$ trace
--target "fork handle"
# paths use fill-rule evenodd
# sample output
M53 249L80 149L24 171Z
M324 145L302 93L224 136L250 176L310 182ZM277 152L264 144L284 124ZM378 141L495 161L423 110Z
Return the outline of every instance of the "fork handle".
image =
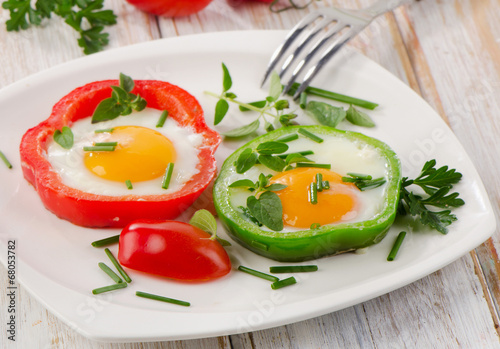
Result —
M364 10L371 14L375 17L377 17L398 7L406 3L409 3L415 0L379 0L379 1L375 3Z

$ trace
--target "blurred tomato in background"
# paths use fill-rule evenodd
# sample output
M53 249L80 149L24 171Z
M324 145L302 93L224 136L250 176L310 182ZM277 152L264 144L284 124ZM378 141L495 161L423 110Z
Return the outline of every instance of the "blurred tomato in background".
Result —
M178 17L187 16L199 12L209 4L212 0L126 0L131 4L141 10L151 14L167 17Z

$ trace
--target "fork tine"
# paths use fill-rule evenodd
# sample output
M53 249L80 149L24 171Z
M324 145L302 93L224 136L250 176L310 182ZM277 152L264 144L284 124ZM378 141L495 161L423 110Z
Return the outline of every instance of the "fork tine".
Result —
M325 34L322 39L315 44L315 45L302 60L298 63L282 93L287 93L290 89L294 83L297 77L305 67L326 43L330 41L337 36L338 33L343 29L348 26L343 23L339 22ZM334 45L346 34L343 34L332 44Z
M304 78L302 82L295 92L293 98L295 99L299 97L302 92L307 88L312 80L318 73L322 68L330 59L334 55L349 41L356 35L358 34L359 30L352 29L343 35L325 52L317 63L309 69ZM301 68L306 65L304 63ZM291 88L291 84L289 83L289 84ZM295 80L292 82L292 85Z
M269 63L262 81L261 88L265 83L269 76L278 62L282 57L286 51L297 37L301 34L303 30L318 18L323 15L313 12L307 15L291 29L284 41L274 52Z
M280 71L278 75L282 78L284 74L299 55L309 42L327 26L332 23L331 19L325 17L325 18L312 29L309 35L304 38L294 51L290 53L288 57L285 59Z

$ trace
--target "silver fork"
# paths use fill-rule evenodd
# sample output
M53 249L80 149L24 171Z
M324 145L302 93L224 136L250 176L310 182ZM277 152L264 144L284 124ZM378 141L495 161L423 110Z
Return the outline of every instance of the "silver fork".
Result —
M311 66L306 73L301 83L294 94L294 98L298 97L308 86L324 65L347 43L379 16L413 0L379 0L370 7L360 10L348 10L336 8L322 8L309 14L293 27L283 42L274 52L269 63L262 82L262 86L264 85L279 61L283 58L285 54L294 44L304 31L308 31L284 61L278 74L281 78L297 59L306 46L312 46L309 51L296 65L289 80L284 87L283 93L287 93L294 85L298 76L307 66ZM312 40L321 32L325 33L312 45ZM321 55L317 55L326 44L330 44ZM331 24L333 25L329 30L323 30Z

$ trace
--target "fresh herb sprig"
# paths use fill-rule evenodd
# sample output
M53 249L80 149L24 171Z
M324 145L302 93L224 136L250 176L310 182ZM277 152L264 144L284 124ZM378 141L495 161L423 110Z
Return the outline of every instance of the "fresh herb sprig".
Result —
M92 116L92 124L114 119L122 115L127 115L131 114L133 110L140 111L146 107L147 103L141 96L131 93L135 85L135 84L132 78L120 72L119 82L119 86L111 86L112 91L112 96L101 101L96 108Z
M207 91L206 93L215 97L219 98L215 108L214 125L218 125L222 121L229 111L229 102L239 105L241 110L251 110L259 113L258 118L249 124L239 127L223 134L227 137L235 138L247 136L258 130L263 121L266 131L272 131L277 123L286 126L294 124L292 120L296 118L298 114L290 113L286 113L285 109L289 108L289 102L285 99L280 99L283 87L277 74L273 73L270 79L270 86L268 94L265 100L251 103L243 103L236 99L237 95L230 90L232 87L232 79L228 69L224 63L222 63L223 77L222 90L221 94L217 94Z
M6 0L2 2L2 7L10 12L10 19L6 21L6 27L8 31L17 31L26 29L31 25L37 26L42 24L42 19L50 19L52 14L62 17L66 23L79 33L78 44L86 55L97 52L103 49L109 42L109 34L103 32L104 27L116 24L116 16L112 10L101 10L104 6L104 0L38 0L34 3L29 0Z
M260 173L258 181L254 182L248 179L237 180L228 186L232 188L245 188L255 194L250 196L247 199L247 207L240 207L245 216L249 218L252 222L261 226L263 225L274 231L279 231L283 229L282 212L282 206L280 198L275 192L286 188L286 185L275 183L270 184L269 179L273 176Z
M404 215L409 214L418 218L421 223L430 227L446 235L448 231L447 227L458 219L453 213L452 215L450 208L455 208L464 205L464 200L458 197L460 193L454 192L450 194L453 185L459 182L462 178L462 174L454 169L450 169L446 166L436 168L436 160L431 160L426 162L417 178L413 179L409 179L405 176L402 180L398 210L399 215ZM418 194L408 189L410 185L415 185L421 188L425 194ZM432 210L428 207L441 208L446 209L440 211Z
M287 111L291 106L289 100L280 98L283 88L277 73L273 71L270 77L270 85L268 95L264 100L246 103L239 101L236 94L231 91L232 85L232 78L226 65L222 63L223 76L222 91L219 95L210 91L204 92L219 99L215 108L214 125L218 125L227 114L230 108L230 103L236 103L241 111L253 111L259 114L257 118L250 123L226 132L222 135L231 138L238 138L247 136L257 131L264 122L264 129L268 132L273 130L277 127L284 127L297 124L295 119L299 116L295 111L291 112ZM304 109L305 113L321 124L335 128L341 121L346 120L355 125L374 128L375 124L368 114L356 109L354 105L373 110L378 104L368 101L317 88L313 87L308 87L298 102L300 109ZM349 108L337 107L321 101L307 101L308 94L349 104Z

